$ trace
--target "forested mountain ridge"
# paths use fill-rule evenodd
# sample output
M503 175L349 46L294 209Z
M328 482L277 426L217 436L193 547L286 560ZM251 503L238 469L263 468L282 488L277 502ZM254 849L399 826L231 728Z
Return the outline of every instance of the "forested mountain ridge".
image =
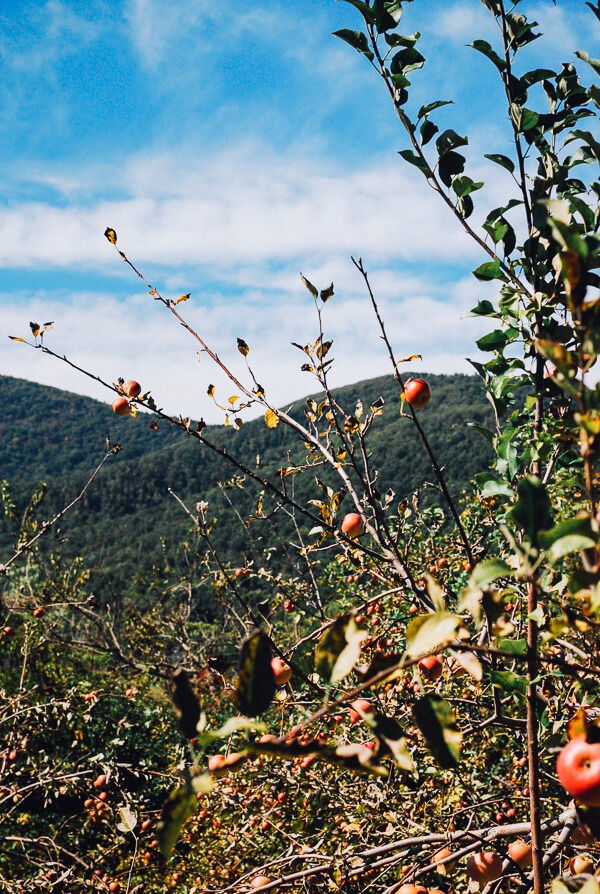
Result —
M219 520L214 539L226 558L236 562L250 547L245 531L227 504L217 483L229 481L237 470L226 461L177 429L161 421L157 432L149 429L150 417L142 411L136 417L116 418L108 404L4 375L0 380L0 397L4 411L0 420L0 478L8 480L17 503L23 506L37 483L44 481L48 488L42 513L45 519L76 496L106 451L106 438L121 445L123 451L110 460L81 501L61 523L62 552L68 556L83 555L86 566L121 588L136 570L145 569L160 555L161 537L176 542L185 537L190 521L168 492L170 488L193 508L198 500L206 500ZM488 468L492 454L487 441L463 423L470 421L490 425L491 411L478 378L464 375L436 376L427 376L433 395L428 407L420 411L420 418L454 493L461 489L477 471ZM369 439L373 468L379 469L378 485L382 492L392 488L398 500L435 478L411 421L401 416L399 387L390 375L344 387L335 392L337 402L352 413L359 398L366 408L382 396L385 402L382 415L377 420ZM253 469L260 455L260 474L271 479L280 467L288 465L288 454L300 462L304 445L283 425L270 430L261 418L245 423L239 431L221 426L207 426L203 435ZM314 474L308 472L296 483L297 494L307 499L315 495ZM250 510L251 496L247 483L244 491L234 486L230 494L243 513ZM4 555L10 550L9 531L3 522L0 543ZM304 398L294 403L293 415L303 419L306 405Z

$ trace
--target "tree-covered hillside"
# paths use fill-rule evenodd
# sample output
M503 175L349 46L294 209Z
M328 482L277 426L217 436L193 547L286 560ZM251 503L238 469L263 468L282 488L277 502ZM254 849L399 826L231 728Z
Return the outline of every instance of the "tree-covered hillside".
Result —
M214 540L224 557L234 560L274 541L272 522L253 526L253 544L228 504L227 497L239 507L243 518L251 511L253 491L235 486L223 493L217 483L230 481L235 471L228 462L163 421L156 431L149 429L150 417L141 411L136 417L116 418L109 406L88 398L5 376L0 379L0 398L4 410L0 423L0 466L2 477L9 481L17 504L23 506L37 484L46 483L44 519L65 506L80 490L105 452L106 438L123 448L103 469L78 506L63 520L59 535L64 556L84 555L86 564L95 572L94 585L101 590L109 583L112 589L125 586L135 572L146 571L160 555L162 537L174 544L185 537L191 523L167 489L171 489L193 508L198 500L206 500L218 521ZM421 419L436 453L442 457L450 489L456 494L476 473L488 467L492 454L487 441L464 423L490 424L491 411L479 380L473 376L427 376L434 394ZM400 388L391 376L366 381L338 390L336 400L351 414L360 399L366 408L383 396L384 407L371 436L372 466L379 470L377 485L383 493L392 487L398 500L411 495L414 490L435 479L410 418L401 416ZM289 432L282 428L269 429L261 418L247 423L239 431L214 425L204 430L205 437L253 469L258 468L262 476L273 479L281 468L300 461L304 444L289 442ZM298 499L308 498L312 476L298 476L295 485ZM290 535L290 520L281 514L275 520L282 535ZM298 419L305 416L305 399L295 402L293 413ZM4 522L1 543L5 555L9 550L9 532ZM54 532L45 548L57 549L57 536ZM436 492L425 490L423 499L436 499ZM320 475L328 480L326 469Z

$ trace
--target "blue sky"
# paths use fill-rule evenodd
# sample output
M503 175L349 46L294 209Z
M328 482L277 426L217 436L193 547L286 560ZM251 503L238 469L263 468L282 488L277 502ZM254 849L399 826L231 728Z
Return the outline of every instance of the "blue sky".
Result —
M396 155L407 144L379 79L364 58L330 34L336 29L361 27L361 17L349 4L330 0L254 0L250 3L203 0L36 0L2 0L0 7L0 140L3 155L0 170L0 371L110 401L110 394L53 360L7 339L6 335L28 335L30 320L56 322L47 345L106 379L137 378L169 411L220 421L205 391L211 382L225 400L232 390L205 357L198 363L195 343L127 270L102 234L108 225L118 230L119 246L167 298L193 293L182 309L189 322L236 372L243 373L235 338L249 342L252 363L273 404L280 405L315 390L314 382L299 369L303 358L289 343L315 339L317 323L311 298L299 279L300 270L320 288L333 281L337 290L325 313L326 336L334 338L332 385L390 372L362 284L349 256L363 256L398 355L423 354L421 369L433 372L471 371L464 357L475 355L474 341L483 331L481 322L460 318L485 292L469 272L485 259L465 238L423 180ZM499 82L489 62L466 45L478 37L497 42L494 23L479 0L416 0L405 5L402 32L421 31L426 67L413 75L414 107L439 98L455 101L436 115L438 125L469 134L468 174L487 181L479 213L505 199L511 178L483 159L483 152L511 152ZM545 36L522 53L525 67L558 66L580 48L596 56L600 27L583 0L524 0L519 9L538 22Z

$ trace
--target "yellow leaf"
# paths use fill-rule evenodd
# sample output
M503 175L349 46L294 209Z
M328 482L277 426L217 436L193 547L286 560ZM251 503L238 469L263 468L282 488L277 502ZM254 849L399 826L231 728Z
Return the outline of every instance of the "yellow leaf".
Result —
M30 328L34 337L37 337L40 331L40 326L38 323L34 322L30 322Z
M229 416L228 415L225 417L225 421L224 424L226 427L229 426L230 422L229 420Z
M211 384L208 388L207 391L207 393L209 397L213 397L214 395L215 390L215 386Z
M422 360L422 355L416 354L412 354L414 355L411 355L401 359L402 360L397 361L397 365L401 363L410 362L417 359Z
M318 296L318 291L315 286L311 283L304 277L302 273L300 273L301 278L303 283L312 295L315 300Z
M191 293L187 293L178 297L176 304L186 301L190 298Z
M26 340L23 338L19 337L9 336L10 339L13 340L26 343Z
M157 291L154 289L151 289L149 293L152 297L153 296L157 294Z
M265 419L266 425L270 428L276 428L279 423L279 418L276 411L271 409L268 409L265 415Z
M245 357L249 354L249 348L246 342L242 339L238 337L237 340L237 346L240 353Z
M235 396L235 395L228 398L228 402L233 405L239 398L239 396Z
M111 244L115 245L117 241L117 235L114 229L110 228L107 228L104 234L105 236Z

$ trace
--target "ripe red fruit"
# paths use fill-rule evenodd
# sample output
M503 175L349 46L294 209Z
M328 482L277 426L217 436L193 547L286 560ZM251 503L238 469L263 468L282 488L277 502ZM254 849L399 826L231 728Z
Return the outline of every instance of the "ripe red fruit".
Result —
M352 705L350 709L350 722L354 723L362 719L362 715L358 712L360 711L364 714L371 714L375 713L375 708L368 700L360 698L352 702Z
M112 406L113 412L118 416L124 416L130 414L130 407L128 401L126 397L119 397L113 401Z
M141 392L141 387L139 383L133 380L129 380L124 386L123 389L126 395L130 398L137 398Z
M103 774L100 774L93 783L93 787L99 788L103 787L107 781L107 775Z
M294 611L295 610L295 606L293 602L289 600L285 600L283 604L284 610L285 612L290 613Z
M351 538L355 538L361 535L364 529L364 524L361 517L358 513L349 513L343 519L341 527L342 532Z
M467 861L467 874L471 879L480 883L487 883L500 877L502 873L502 859L499 854L492 852L480 852L470 856Z
M438 656L433 655L425 657L418 662L418 666L421 673L425 679L433 682L439 679L443 672L443 663Z
M255 889L259 889L270 883L273 880L268 877L259 875L252 879L250 883L251 887ZM270 890L276 890L275 888Z
M586 741L586 735L583 734L569 741L560 752L557 762L557 775L565 790L580 803L586 806L600 806L600 742L596 743Z
M284 685L291 679L292 673L291 669L281 657L277 656L272 659L271 664L275 678L276 685Z
M431 395L431 390L429 385L424 379L412 379L405 384L404 393L405 398L412 407L417 408L422 408L429 402Z
M528 868L532 866L532 851L531 846L521 839L517 839L509 844L507 851L509 856L517 863L520 868Z

